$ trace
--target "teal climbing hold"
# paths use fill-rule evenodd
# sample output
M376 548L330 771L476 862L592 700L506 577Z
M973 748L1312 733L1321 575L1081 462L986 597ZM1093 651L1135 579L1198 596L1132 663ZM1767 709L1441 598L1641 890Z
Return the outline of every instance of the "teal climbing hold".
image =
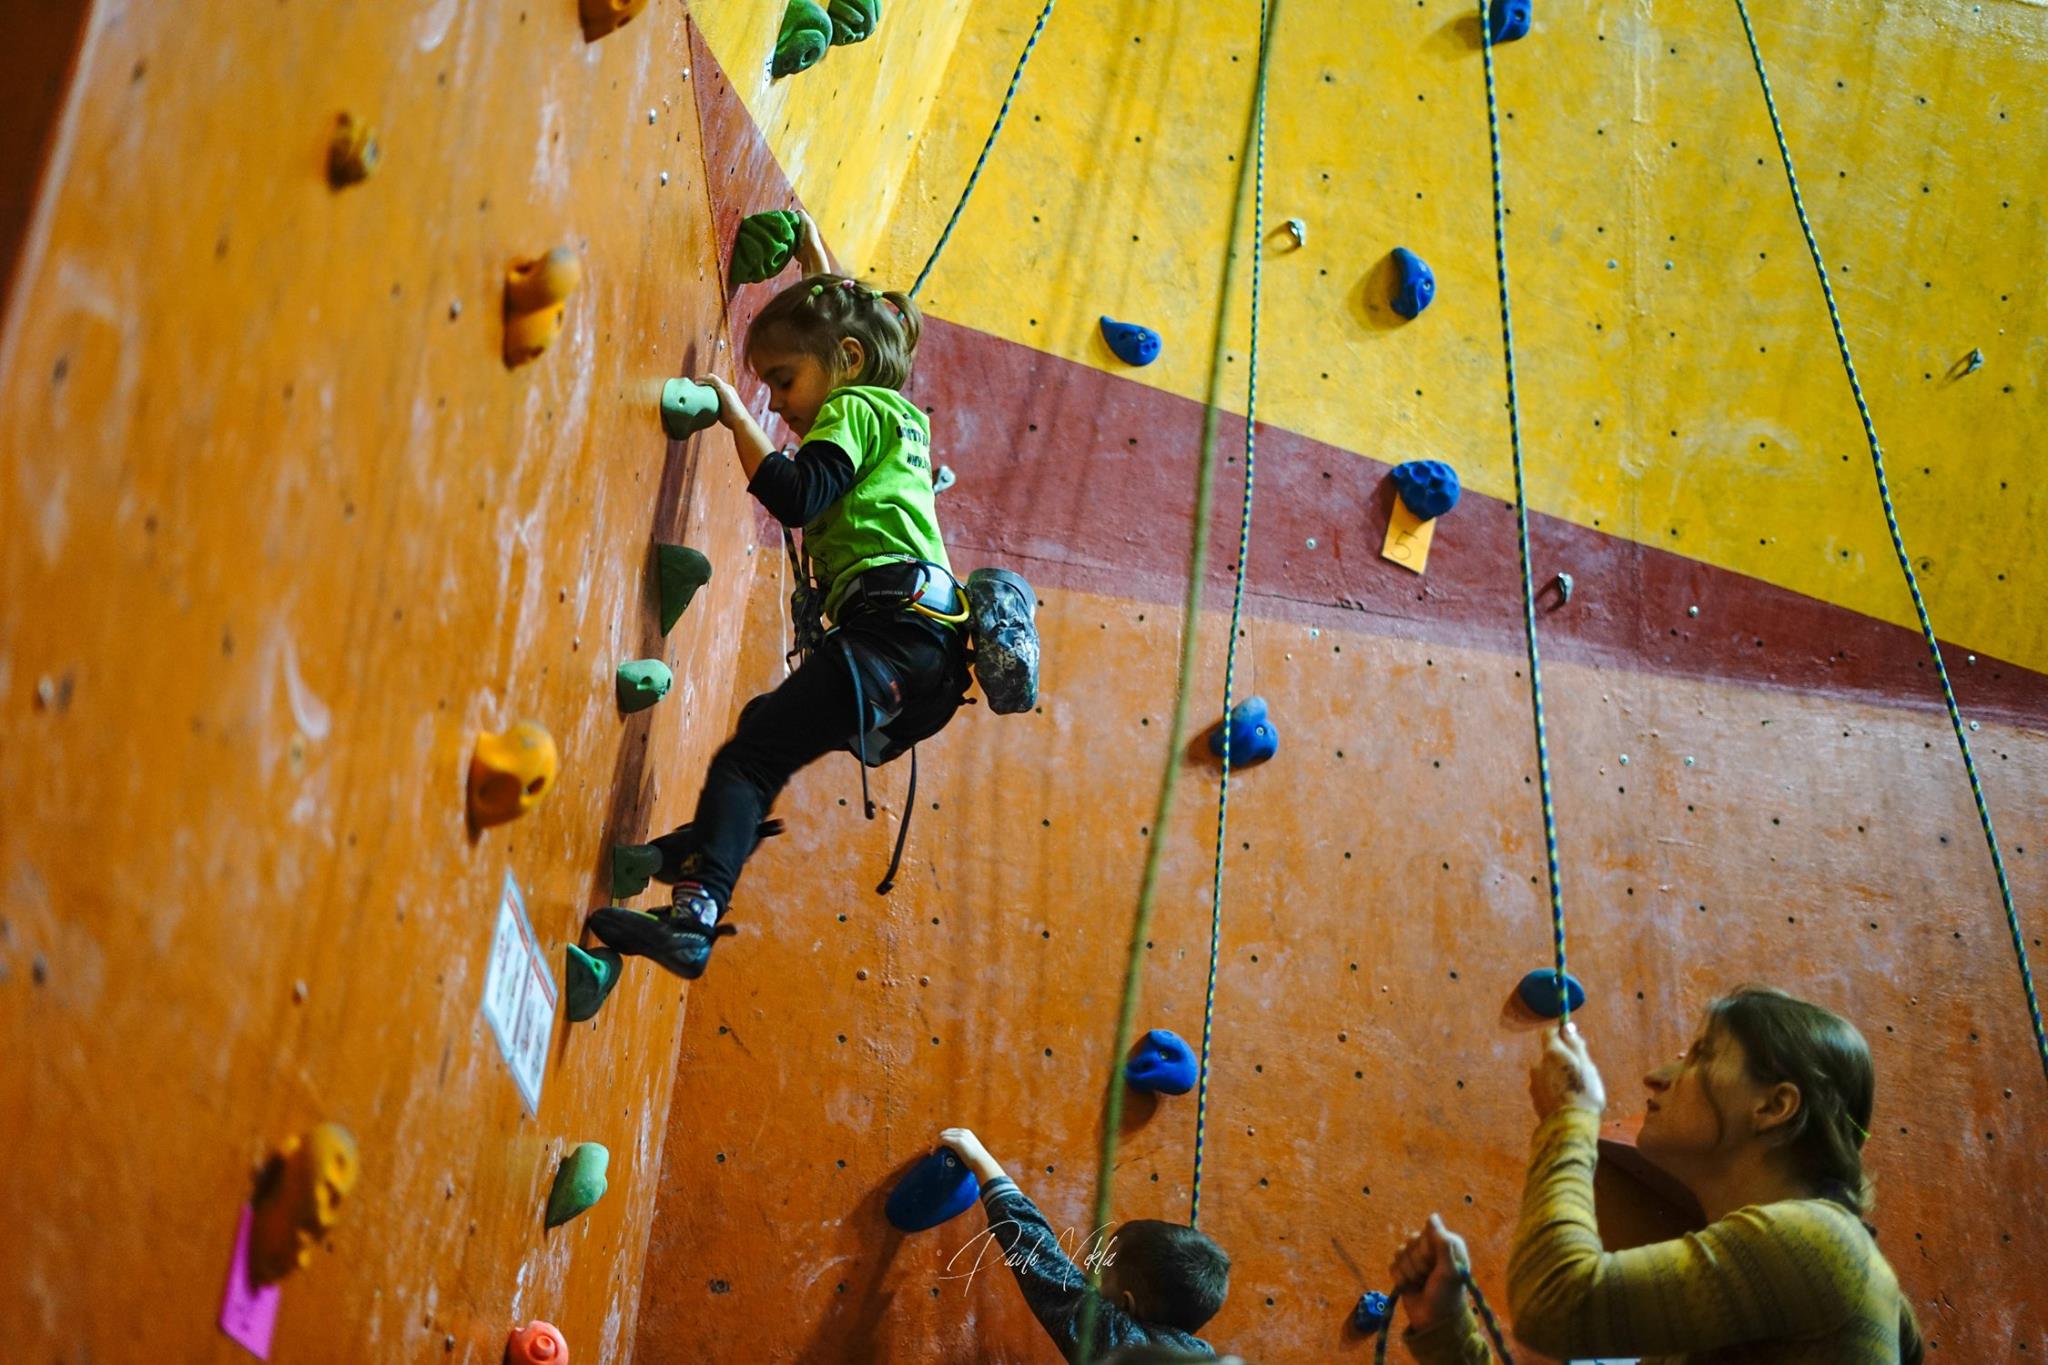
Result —
M711 581L712 569L707 557L700 552L687 546L659 543L656 548L660 625L665 636L689 606L697 591Z
M686 378L671 378L664 384L660 401L661 420L666 433L671 440L683 440L717 423L721 405L717 390Z
M622 970L623 959L619 953L603 947L587 951L573 944L566 947L565 976L565 1016L571 1022L583 1022L593 1017L618 981Z
M614 900L623 900L639 894L645 890L649 882L661 868L663 857L661 849L652 844L636 845L615 845L612 850L611 893Z
M881 9L880 0L830 0L828 11L833 26L832 45L844 45L862 41L872 34L879 22Z
M802 225L800 216L794 211L770 210L748 216L740 224L735 236L730 267L730 281L736 285L765 281L780 273L789 263L801 238Z
M807 69L819 60L831 44L833 29L832 21L826 10L813 0L789 0L771 64L771 72L776 77L789 76Z
M651 707L667 694L673 683L673 675L669 668L658 660L634 660L619 664L616 676L616 691L618 704L622 712L630 714Z
M596 1143L581 1143L562 1160L555 1175L546 1208L545 1226L551 1229L570 1221L596 1204L607 1191L608 1148Z

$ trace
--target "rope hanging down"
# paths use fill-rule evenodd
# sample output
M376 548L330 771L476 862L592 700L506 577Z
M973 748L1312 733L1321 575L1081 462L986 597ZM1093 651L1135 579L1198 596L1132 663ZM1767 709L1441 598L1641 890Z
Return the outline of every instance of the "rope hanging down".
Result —
M1159 797L1151 829L1129 949L1118 1024L1110 1058L1093 1226L1101 1228L1110 1224L1116 1154L1123 1109L1122 1064L1132 1042L1145 950L1181 762L1197 656L1201 601L1207 564L1221 392L1228 338L1229 306L1233 291L1247 177L1250 171L1259 111L1263 110L1270 63L1270 46L1265 40L1277 23L1282 0L1269 0L1264 7L1261 48L1257 65L1253 118L1246 130L1244 152L1234 190L1215 323L1215 340L1208 379L1196 489L1188 585L1185 597L1175 706L1167 740ZM1079 1363L1091 1360L1091 1340L1099 1306L1099 1294L1084 1295L1079 1324ZM1091 1269L1091 1289L1099 1282L1100 1261Z
M1229 792L1233 757L1232 740L1235 677L1248 566L1253 511L1260 309L1262 272L1266 113L1262 87L1256 109L1247 394L1245 418L1243 491L1232 604L1226 652L1222 713L1222 747L1212 892L1212 918L1198 1084L1189 1226L1199 1224L1213 1029L1220 951ZM1270 16L1261 0L1261 61L1270 42Z
M1535 612L1522 439L1519 414L1506 242L1501 140L1494 67L1494 47L1488 0L1478 0L1490 145L1495 247L1504 354L1506 391L1513 468L1525 630L1530 677L1553 936L1554 966L1561 1022L1569 1023L1570 1005L1567 993L1566 933L1556 818L1550 765Z
M1006 121L1026 66L1052 12L1056 0L1046 1L1018 59L997 116L958 200L930 255L907 293L914 300L926 282L959 221Z
M1830 278L1807 212L1761 50L1745 0L1736 1L1802 232L1816 270L1844 369L1866 437L1882 507L1895 554L1909 590L1923 638L1932 656L1951 726L1960 749L1973 798L1989 851L2043 1070L2048 1078L2048 1042L2024 937L2008 875L1973 752L1938 639L1900 529L1874 419L1860 383Z

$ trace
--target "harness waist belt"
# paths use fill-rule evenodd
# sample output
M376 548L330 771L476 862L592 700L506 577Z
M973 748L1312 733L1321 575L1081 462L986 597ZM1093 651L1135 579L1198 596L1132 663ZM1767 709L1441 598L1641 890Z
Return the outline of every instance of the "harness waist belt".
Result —
M920 560L881 565L863 572L852 581L840 603L837 615L842 621L867 612L907 610L914 606L927 613L945 616L958 615L965 604L951 576L938 566Z

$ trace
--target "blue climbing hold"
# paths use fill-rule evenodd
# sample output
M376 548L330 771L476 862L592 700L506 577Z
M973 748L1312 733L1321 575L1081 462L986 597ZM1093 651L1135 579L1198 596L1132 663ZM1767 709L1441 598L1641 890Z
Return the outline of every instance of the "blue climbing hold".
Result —
M1376 1290L1363 1293L1355 1308L1353 1318L1354 1325L1359 1331L1370 1334L1380 1331L1391 1319L1393 1307L1392 1299L1386 1294Z
M1532 0L1492 0L1489 9L1491 42L1496 45L1521 39L1529 33L1532 17Z
M1130 1087L1141 1091L1177 1095L1184 1094L1194 1087L1197 1076L1197 1063L1193 1052L1185 1040L1169 1030L1156 1029L1148 1032L1126 1062L1125 1075Z
M960 1214L976 1202L979 1192L978 1182L951 1150L942 1149L925 1156L899 1183L886 1202L885 1213L890 1224L903 1232L917 1232L936 1227Z
M1227 727L1232 766L1250 766L1271 758L1277 750L1277 729L1267 717L1267 704L1263 698L1253 697L1233 708ZM1213 754L1219 758L1223 757L1226 726L1220 722L1210 733L1209 746Z
M1559 995L1554 968L1543 968L1530 971L1518 984L1517 993L1523 1004L1541 1018L1560 1018ZM1576 1011L1582 1007L1586 997L1583 985L1567 973L1564 978L1565 996L1571 1010Z
M1430 305L1436 292L1436 284L1432 270L1425 261L1406 247L1396 247L1393 252L1394 279L1390 302L1393 309L1403 317L1412 320Z
M1148 365L1157 359L1161 351L1162 343L1160 336L1156 331L1140 325L1122 322L1103 316L1100 322L1102 334L1107 345L1119 359L1130 365L1140 367Z
M1447 463L1433 460L1414 460L1397 465L1391 472L1391 477L1403 501L1419 520L1429 521L1452 510L1460 499L1461 487L1455 469Z

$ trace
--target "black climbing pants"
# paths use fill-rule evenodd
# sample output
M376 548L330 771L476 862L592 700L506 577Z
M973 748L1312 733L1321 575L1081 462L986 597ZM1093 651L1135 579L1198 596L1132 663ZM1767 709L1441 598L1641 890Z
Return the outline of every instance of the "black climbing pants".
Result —
M755 697L742 710L735 734L712 759L693 822L698 856L682 870L725 907L758 837L756 829L791 776L819 758L846 747L858 728L872 727L879 706L901 712L880 730L888 742L881 759L887 761L943 728L963 703L969 680L963 633L905 612L858 616L840 626L824 645L772 692ZM867 717L857 717L854 684L843 642L859 657Z

